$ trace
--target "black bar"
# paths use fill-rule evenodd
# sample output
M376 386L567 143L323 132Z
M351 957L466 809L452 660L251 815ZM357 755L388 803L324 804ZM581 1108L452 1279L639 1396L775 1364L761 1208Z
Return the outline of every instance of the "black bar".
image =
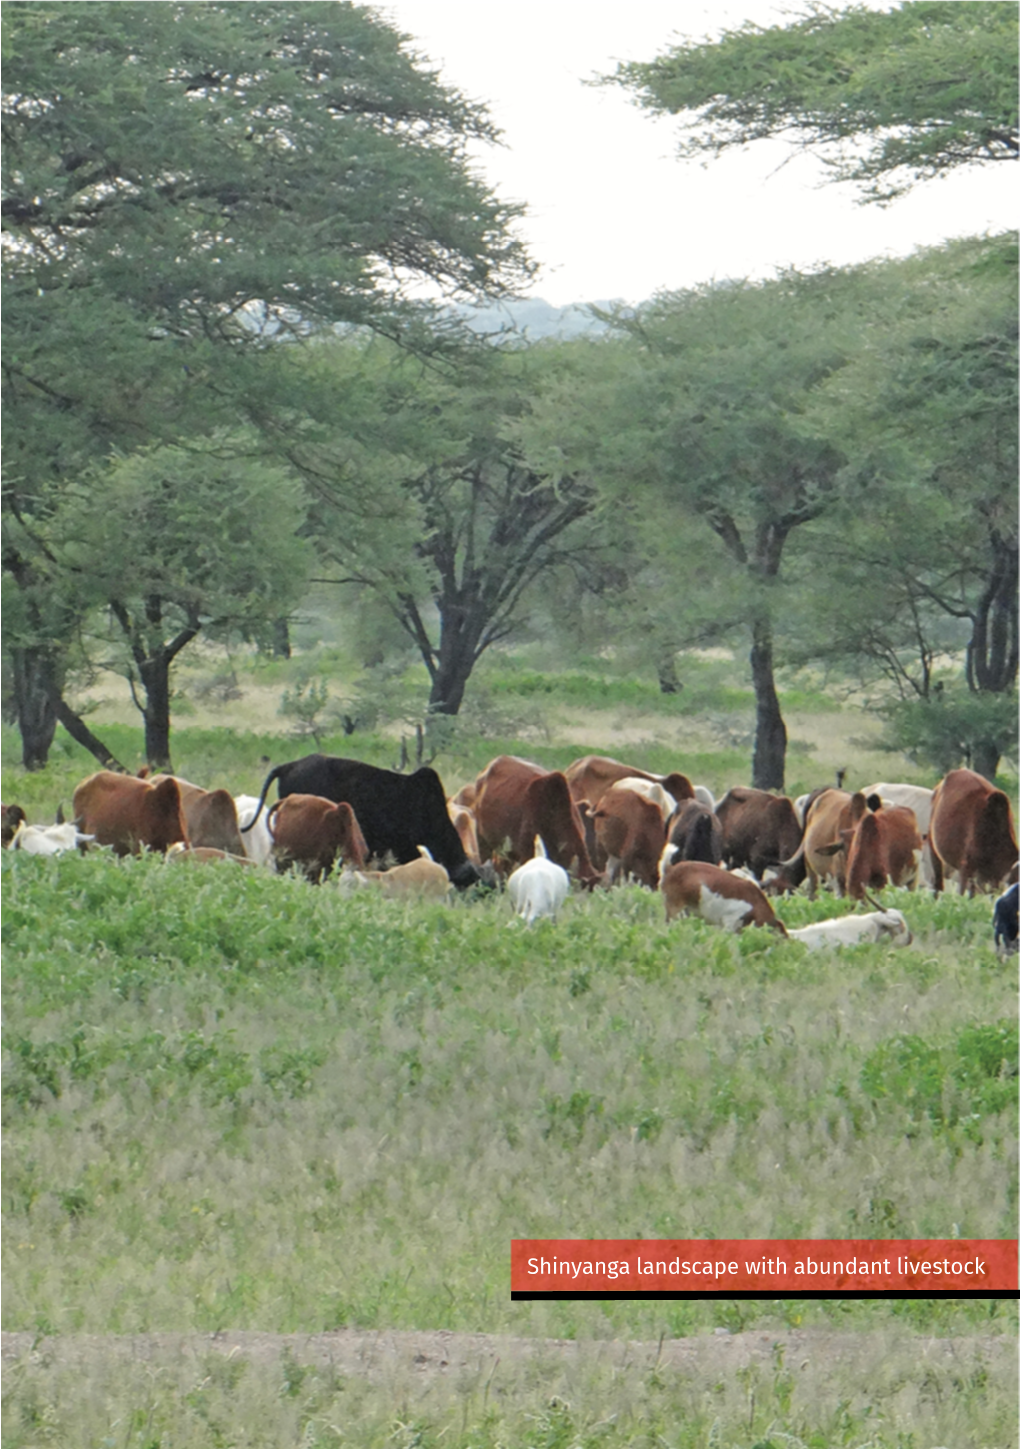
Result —
M1020 1298L1020 1289L981 1290L969 1289L939 1291L921 1290L882 1290L836 1291L817 1290L767 1291L619 1291L603 1290L581 1291L537 1291L515 1290L510 1295L512 1301L551 1300L575 1301L590 1300L687 1300L716 1301L863 1300L881 1301L894 1299L939 1301L948 1300L1014 1300Z

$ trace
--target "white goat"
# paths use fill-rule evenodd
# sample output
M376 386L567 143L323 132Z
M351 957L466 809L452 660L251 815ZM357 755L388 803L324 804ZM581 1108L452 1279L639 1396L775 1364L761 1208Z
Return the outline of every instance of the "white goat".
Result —
M95 840L95 835L80 833L74 824L69 822L49 826L33 825L21 821L8 847L12 850L21 850L29 854L48 856L55 856L75 849L78 845Z
M893 909L827 920L787 931L789 939L802 942L810 950L820 950L863 943L881 943L890 946L905 946L911 944L913 938L902 913Z
M567 871L547 858L544 845L540 836L536 835L534 839L535 856L513 871L507 880L507 891L516 914L529 926L537 919L544 916L554 919L569 892L569 877Z

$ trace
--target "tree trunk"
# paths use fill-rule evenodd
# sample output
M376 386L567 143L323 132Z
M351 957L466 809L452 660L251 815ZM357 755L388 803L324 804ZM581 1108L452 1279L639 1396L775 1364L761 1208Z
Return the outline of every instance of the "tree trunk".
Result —
M677 694L683 687L677 676L675 655L670 652L661 657L657 671L660 692L664 694Z
M1000 757L1000 750L998 742L993 739L985 738L974 742L972 749L972 769L994 784Z
M460 598L453 602L443 600L440 604L440 640L435 663L429 699L429 712L456 716L462 704L467 682L479 656L478 644L487 621L486 611L480 600L474 598L465 603Z
M59 693L56 662L51 653L39 645L12 649L13 678L17 721L22 741L22 764L27 771L36 771L45 767L56 729L57 718L52 701L54 692Z
M146 697L143 711L146 761L155 770L172 773L169 739L170 729L170 667L173 656L165 649L157 649L139 667Z
M274 657L290 659L292 652L289 631L289 619L284 616L273 621L272 630L272 650Z
M456 651L445 649L432 682L428 704L429 712L454 716L458 714L462 703L468 679L473 669L475 660L471 651Z
M77 742L89 751L105 769L126 774L131 772L113 756L101 740L92 733L81 718L75 714L60 696L53 700L57 720Z
M756 706L756 724L752 771L752 785L757 789L781 791L784 787L787 735L774 682L772 626L768 617L759 617L753 623L753 641L750 659Z

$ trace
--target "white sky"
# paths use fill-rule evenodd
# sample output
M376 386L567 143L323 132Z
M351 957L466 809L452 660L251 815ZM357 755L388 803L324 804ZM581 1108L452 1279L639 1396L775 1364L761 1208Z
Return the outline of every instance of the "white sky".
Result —
M767 25L804 11L807 3L782 5L765 0L510 0L378 0L377 8L439 69L442 80L487 105L506 145L478 150L478 168L502 199L527 203L529 213L519 228L541 270L530 291L555 305L605 299L639 302L660 289L674 289L725 276L767 275L784 265L845 264L880 255L897 255L952 237L1017 226L1017 171L1003 163L967 169L945 180L927 182L890 207L859 206L852 186L818 185L825 169L808 157L793 156L784 143L766 142L711 163L679 163L674 156L678 122L639 111L621 88L584 88L583 79L613 70L618 60L650 59L679 36L702 37L750 20ZM881 0L866 0L876 9L890 8Z

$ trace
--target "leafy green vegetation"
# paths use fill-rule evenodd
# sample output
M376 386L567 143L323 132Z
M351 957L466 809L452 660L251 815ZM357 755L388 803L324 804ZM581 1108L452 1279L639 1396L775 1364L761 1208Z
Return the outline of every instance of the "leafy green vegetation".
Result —
M4 858L6 1326L68 1332L211 1329L446 1328L565 1336L597 1320L607 1333L649 1337L720 1321L721 1304L510 1304L506 1285L511 1236L1009 1236L1016 1209L1012 1170L1015 1103L1002 1067L1016 1043L1004 1028L1013 974L991 949L987 902L890 894L908 912L917 944L899 952L866 945L830 958L753 931L735 939L693 920L666 926L658 899L634 887L571 900L559 924L523 929L502 897L414 907L227 866L188 871L158 860ZM792 898L782 912L793 925L830 914L834 903ZM747 1304L745 1322L768 1324L781 1309ZM808 1322L833 1313L823 1305L803 1309Z

